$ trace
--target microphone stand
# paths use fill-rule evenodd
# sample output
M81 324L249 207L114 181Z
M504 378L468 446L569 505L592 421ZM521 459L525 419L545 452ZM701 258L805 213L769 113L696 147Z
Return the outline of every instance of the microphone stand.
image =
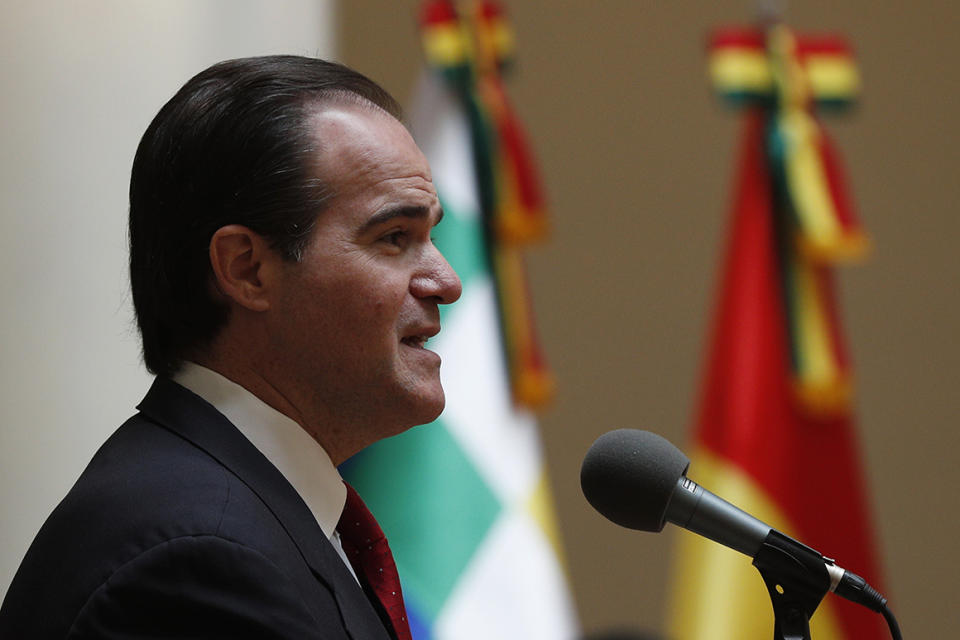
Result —
M775 615L774 640L811 640L809 620L830 588L830 578L823 556L814 550L789 538L772 528L754 558L753 564L760 572L771 598Z

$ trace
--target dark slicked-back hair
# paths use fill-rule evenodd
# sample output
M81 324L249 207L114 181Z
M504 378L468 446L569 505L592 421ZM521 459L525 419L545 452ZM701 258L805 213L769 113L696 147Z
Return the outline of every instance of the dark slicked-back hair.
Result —
M325 104L353 103L383 110L399 120L401 111L395 100L372 80L340 64L297 56L270 56L226 61L210 67L187 82L154 118L139 144L133 166L130 189L130 268L132 295L147 368L157 375L172 375L187 357L208 345L227 321L228 307L211 295L211 269L208 250L213 233L224 225L241 224L265 237L286 260L298 261L317 219L333 193L312 160L323 143L308 127L309 116Z

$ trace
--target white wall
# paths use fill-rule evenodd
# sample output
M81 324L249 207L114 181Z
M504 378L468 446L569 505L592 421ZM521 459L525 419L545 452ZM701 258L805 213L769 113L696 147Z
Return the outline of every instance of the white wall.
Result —
M221 59L270 53L330 56L335 48L334 0L6 0L0 9L0 599L32 538L54 505L62 498L101 442L131 413L151 381L140 363L138 339L128 291L126 232L127 194L130 166L139 138L158 109L190 76Z

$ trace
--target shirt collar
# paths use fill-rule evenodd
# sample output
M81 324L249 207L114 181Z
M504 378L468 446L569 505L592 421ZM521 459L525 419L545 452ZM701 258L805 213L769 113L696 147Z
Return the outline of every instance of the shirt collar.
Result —
M195 363L187 362L173 377L174 381L201 397L226 417L281 473L303 499L327 537L333 537L346 500L346 490L341 477L326 451L298 423L268 405L249 391L218 373Z

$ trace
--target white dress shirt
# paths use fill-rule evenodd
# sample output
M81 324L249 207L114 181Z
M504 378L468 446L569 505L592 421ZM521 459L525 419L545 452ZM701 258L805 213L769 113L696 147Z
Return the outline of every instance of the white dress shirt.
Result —
M295 421L271 407L243 387L216 372L195 363L186 362L172 380L204 399L227 418L283 475L304 501L334 548L356 579L356 575L343 550L339 534L336 529L346 501L346 488L340 475L326 451Z

